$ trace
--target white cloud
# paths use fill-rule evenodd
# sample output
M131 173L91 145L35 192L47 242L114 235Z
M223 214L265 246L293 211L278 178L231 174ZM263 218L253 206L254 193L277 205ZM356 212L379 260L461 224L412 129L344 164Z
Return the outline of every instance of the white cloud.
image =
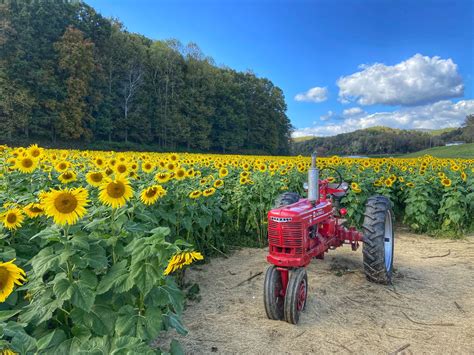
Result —
M326 87L314 87L303 93L300 93L295 96L295 100L301 102L312 102L319 103L324 101L327 100L328 95L328 91Z
M330 110L330 111L327 112L327 114L323 115L320 116L320 120L323 121L329 120L330 119L335 116L334 112Z
M464 86L456 64L450 59L442 59L438 56L430 57L418 54L398 64L390 66L380 63L359 66L361 71L341 78L336 82L339 87L339 100L344 103L353 102L363 105L383 104L388 105L415 105L426 104L449 98L462 97L464 92Z
M352 107L354 108L345 109L342 114L344 117L348 117L360 115L360 114L365 113L364 110L359 107Z
M474 113L474 100L464 100L454 103L449 100L443 100L436 103L413 107L409 107L391 112L380 112L354 117L347 117L342 121L318 126L303 128L295 131L293 137L314 135L315 136L329 136L344 133L375 126L384 126L402 129L416 129L420 128L429 129L436 129L448 127L458 127L463 123L466 116Z

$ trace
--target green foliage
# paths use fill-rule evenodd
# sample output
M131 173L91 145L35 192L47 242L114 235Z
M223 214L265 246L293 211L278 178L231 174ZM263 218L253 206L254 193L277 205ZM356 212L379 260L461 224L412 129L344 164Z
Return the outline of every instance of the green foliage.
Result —
M185 335L186 331L180 319L184 303L184 295L172 278L163 274L170 256L179 250L179 246L188 246L184 241L169 242L169 228L159 227L147 232L134 228L133 215L114 213L108 224L99 216L109 212L99 209L94 217L101 221L100 236L88 230L97 226L87 220L70 228L59 229L55 226L45 228L31 238L30 242L42 247L31 259L28 274L28 282L20 288L15 301L11 302L13 309L0 311L0 327L3 331L1 337L9 343L8 347L21 354L41 352L55 354L74 353L156 353L149 345L164 330L172 328ZM22 261L25 255L17 239L12 242L17 252L15 256ZM179 345L173 342L172 349L178 349ZM130 228L136 232L122 233Z

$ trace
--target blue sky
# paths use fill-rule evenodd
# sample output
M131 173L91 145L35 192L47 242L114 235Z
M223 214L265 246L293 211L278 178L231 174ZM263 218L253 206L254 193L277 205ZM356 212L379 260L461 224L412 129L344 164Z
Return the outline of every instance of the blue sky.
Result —
M473 79L474 75L474 7L472 1L441 0L369 0L280 1L274 0L198 0L190 1L168 0L159 1L145 0L89 0L85 1L105 16L119 18L131 32L137 32L153 39L175 38L186 44L191 41L197 43L205 54L214 58L215 62L239 70L250 69L259 76L266 77L283 89L288 107L288 115L296 129L295 135L330 135L376 125L384 125L399 128L438 128L459 125L467 113L474 113Z

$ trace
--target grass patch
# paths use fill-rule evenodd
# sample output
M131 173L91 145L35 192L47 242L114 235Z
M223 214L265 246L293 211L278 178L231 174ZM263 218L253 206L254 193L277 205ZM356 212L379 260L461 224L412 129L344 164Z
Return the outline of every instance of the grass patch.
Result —
M474 143L465 144L456 146L441 146L423 150L405 155L404 158L413 158L425 155L429 155L440 158L465 158L467 159L474 158Z

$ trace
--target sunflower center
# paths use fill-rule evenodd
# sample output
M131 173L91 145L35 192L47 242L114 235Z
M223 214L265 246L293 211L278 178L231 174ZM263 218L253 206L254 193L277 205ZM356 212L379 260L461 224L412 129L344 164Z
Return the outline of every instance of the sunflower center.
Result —
M146 170L151 169L151 164L145 164L145 169L148 169Z
M107 188L107 192L110 197L115 198L119 198L123 196L125 192L125 186L122 182L118 181L114 182L112 182L108 184Z
M32 151L31 154L33 157L38 157L40 155L40 151L35 149L35 150Z
M30 168L33 164L33 162L30 158L26 158L22 160L22 166L26 168Z
M15 223L17 221L17 217L15 213L9 213L7 216L7 222L11 224Z
M0 267L0 290L3 290L8 281L9 277L8 269L7 271L4 267Z
M66 214L73 212L76 208L78 204L78 202L76 198L72 194L67 192L62 192L64 193L59 194L54 201L54 205L57 210L61 213Z
M67 165L64 163L60 163L59 168L62 170L67 168Z
M155 188L151 188L147 190L145 194L148 198L150 198L154 197L157 193L157 189Z
M63 178L66 179L70 179L72 178L72 174L69 172L65 172L67 173L63 173Z
M180 170L177 172L177 176L179 177L183 177L185 175L184 171Z
M117 169L119 171L117 172L124 173L127 169L125 165L119 165Z
M95 182L99 182L102 181L102 174L98 173L95 173L91 174L91 180Z

